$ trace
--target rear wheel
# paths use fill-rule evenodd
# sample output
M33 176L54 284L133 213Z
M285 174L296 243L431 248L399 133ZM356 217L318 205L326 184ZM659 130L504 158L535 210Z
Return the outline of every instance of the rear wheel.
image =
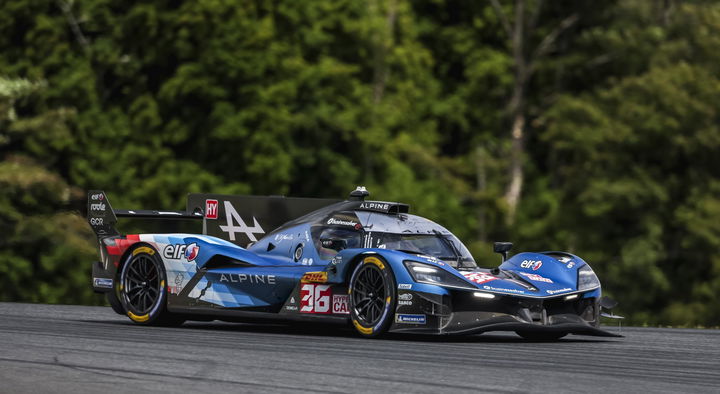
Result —
M134 249L127 262L123 265L120 276L119 298L128 317L137 324L150 325L179 325L183 323L184 319L167 311L166 306L167 295L166 274L163 265L154 249L148 246L141 246Z
M516 335L517 334L525 339L539 341L552 341L557 340L567 335L567 333L561 332L543 332L521 331L516 331Z
M124 316L126 313L118 296L119 292L120 285L116 284L111 291L106 293L106 299L107 301L115 312Z
M386 332L392 323L396 301L395 280L391 267L381 258L377 256L369 256L364 258L362 262L356 266L350 280L349 299L351 319L354 327L360 335L367 337L376 337Z

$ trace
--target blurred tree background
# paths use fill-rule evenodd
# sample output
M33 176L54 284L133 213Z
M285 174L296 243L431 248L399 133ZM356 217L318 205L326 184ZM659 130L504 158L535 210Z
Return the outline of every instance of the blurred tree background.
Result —
M97 258L95 240L82 216L87 188L105 189L116 207L183 209L187 192L266 194L342 198L358 184L366 185L376 199L408 201L415 212L440 222L465 240L482 267L500 263L490 250L493 240L513 240L517 250L570 250L591 262L609 295L621 301L618 311L635 324L720 326L720 34L720 4L714 1L646 0L603 1L577 0L377 0L357 1L3 0L0 10L0 301L101 304L104 300L90 290L90 262Z

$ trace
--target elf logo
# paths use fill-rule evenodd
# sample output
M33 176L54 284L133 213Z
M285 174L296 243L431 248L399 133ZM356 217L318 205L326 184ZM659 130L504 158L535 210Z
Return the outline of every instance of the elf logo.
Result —
M521 268L530 268L533 270L538 270L542 265L542 261L524 260L520 263Z
M171 244L166 246L163 251L163 256L168 259L173 259L177 260L181 259L181 257L185 258L188 262L195 260L199 253L200 247L195 243L193 243L188 245L184 244Z

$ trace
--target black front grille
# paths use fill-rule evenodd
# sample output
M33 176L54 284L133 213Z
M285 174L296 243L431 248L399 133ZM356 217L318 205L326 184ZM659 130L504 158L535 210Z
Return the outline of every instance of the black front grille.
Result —
M569 314L578 315L588 322L594 320L595 310L595 298L565 300L565 295L556 297L543 299L525 298L514 296L507 296L495 294L496 298L488 299L474 296L473 292L461 291L453 291L452 296L453 302L452 306L453 312L479 311L501 313L520 317L524 320L529 320L535 322L541 322L553 315Z

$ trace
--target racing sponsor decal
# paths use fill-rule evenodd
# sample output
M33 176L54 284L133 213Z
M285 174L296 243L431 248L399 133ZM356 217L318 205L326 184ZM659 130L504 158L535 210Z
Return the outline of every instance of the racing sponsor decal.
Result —
M106 204L101 202L97 203L91 203L90 206L91 211L102 211L104 212L106 208Z
M298 310L298 306L297 306L295 297L293 296L292 295L284 309L288 311L296 311Z
M513 293L524 294L524 291L515 289L499 288L498 288L491 286L485 285L484 284L483 289L487 290L496 291L508 292Z
M257 284L276 284L276 275L256 274L240 274L224 273L220 275L220 282L238 283Z
M174 294L180 294L183 288L184 276L182 272L178 272L178 273L175 277L174 282L175 286L168 286L168 289L169 293Z
M333 295L332 313L337 314L349 314L349 310L348 306L349 300L349 295Z
M289 234L277 234L274 236L274 240L277 242L285 240L292 240L294 239L293 235Z
M570 269L575 266L575 262L570 259L569 257L563 256L562 257L558 257L557 260L566 265L567 268Z
M413 305L412 298L413 300L413 295L410 293L402 293L398 295L398 305L403 305L408 306Z
M482 284L493 280L498 279L498 278L490 274L482 272L474 272L470 273L462 273L465 278L477 284Z
M334 218L331 218L327 220L326 224L337 225L342 225L355 227L358 223L350 220L342 220Z
M412 288L412 284L406 284L400 283L402 284L398 284L398 289L402 290L405 289L410 289Z
M336 254L331 260L330 265L337 265L342 263L342 256L337 256Z
M89 220L91 225L98 225L100 226L104 224L104 219L102 218L90 218L90 220Z
M433 256L431 256L419 254L418 257L424 258L433 263L443 266L446 264L437 258ZM381 245L383 249L384 247L385 249L385 245Z
M533 281L536 281L548 283L554 283L551 279L535 274L532 273L518 272L519 274L524 276Z
M113 286L113 280L108 278L94 278L93 281L94 287L103 288L112 288Z
M236 239L235 233L242 233L246 235L250 241L258 241L254 234L264 234L265 232L260 225L255 217L253 215L253 226L251 227L246 224L240 216L230 201L224 201L224 205L226 218L226 226L218 226L222 231L228 233L229 241L235 241ZM236 221L238 225L235 225Z
M103 201L104 199L104 195L101 193L91 194L91 200L94 201Z
M538 270L542 265L542 261L538 260L537 261L529 260L523 260L520 265L521 268L530 268L533 270Z
M323 283L327 282L327 272L323 271L318 271L320 272L307 272L303 275L301 279L301 283Z
M218 200L214 199L206 199L205 204L206 205L205 216L206 219L217 219L218 217Z
M300 313L309 313L326 314L331 313L331 299L332 293L330 285L321 285L308 283L302 285L300 289Z
M369 202L364 202L360 204L359 208L362 209L368 209L377 210L388 211L390 208L390 204L385 203Z
M561 293L563 292L572 291L572 289L570 288L562 288L564 289L554 290L546 290L547 293L552 295L553 294Z
M163 257L169 259L178 260L182 258L189 262L193 261L199 255L200 247L195 243L190 244L170 244L166 246L163 250Z
M426 315L422 314L396 314L396 323L421 324L426 324Z

